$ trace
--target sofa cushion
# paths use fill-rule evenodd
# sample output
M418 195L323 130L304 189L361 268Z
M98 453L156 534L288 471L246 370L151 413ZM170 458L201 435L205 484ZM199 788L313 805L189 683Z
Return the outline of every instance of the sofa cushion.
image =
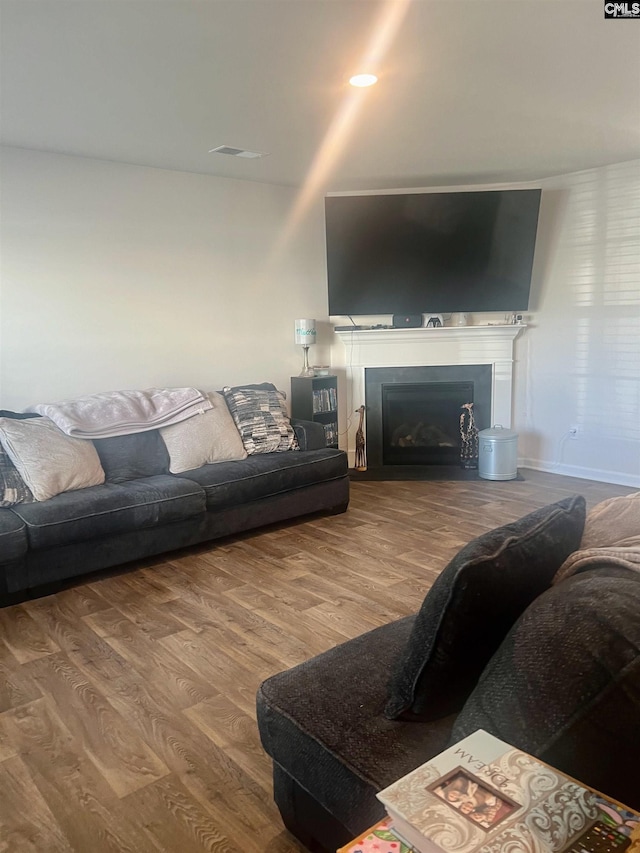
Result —
M91 442L66 435L50 420L44 417L20 420L9 418L0 418L0 440L19 473L37 501L45 501L53 496L66 491L85 488L103 483L105 475L95 448Z
M247 456L242 440L223 396L215 392L211 392L207 395L212 404L212 408L178 423L161 428L160 432L169 453L170 461L169 469L171 473L180 473L209 464L232 460L241 460Z
M0 507L9 507L19 503L29 503L35 500L34 496L18 472L4 448L0 444Z
M287 412L283 394L274 388L245 387L224 388L223 392L226 402L239 432L247 454L251 455L285 451L297 449L297 440Z
M28 544L25 523L11 511L7 510L0 510L0 562L4 564L17 559L23 558L28 549Z
M481 727L517 747L538 756L589 785L640 809L640 789L637 778L640 761L640 738L637 733L640 719L640 573L611 565L572 576L538 597L517 621L483 673L456 721L452 740L458 740Z
M156 527L189 518L205 512L205 496L203 490L191 481L168 475L159 475L122 484L106 483L100 486L62 494L42 503L15 506L12 510L26 525L30 547L36 549L54 547L142 528Z
M385 713L391 718L435 719L460 709L475 685L482 671L516 620L531 602L550 586L553 576L567 556L578 547L585 522L585 499L576 495L539 509L519 520L486 533L466 545L441 573L429 591L418 614L410 639L400 658L390 682L390 694Z
M169 470L169 455L159 430L148 431L93 440L104 470L107 482L120 483L156 475L167 474Z
M455 717L444 720L437 726L417 726L412 723L388 721L382 714L389 674L398 653L406 643L415 617L406 617L371 631L266 680L259 689L257 699L257 719L263 746L278 767L282 768L339 821L355 834L381 817L385 809L376 798L376 792L441 751L447 742Z
M205 490L208 509L223 509L308 486L344 477L347 473L347 456L341 451L326 448L314 451L249 455L244 461L223 462L213 465L206 465L192 471L184 472L182 476L193 480Z

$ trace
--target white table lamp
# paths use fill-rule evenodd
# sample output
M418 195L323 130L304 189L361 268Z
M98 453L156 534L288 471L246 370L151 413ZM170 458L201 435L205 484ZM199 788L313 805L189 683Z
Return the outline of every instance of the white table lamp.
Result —
M313 370L309 367L308 358L308 350L310 345L315 344L316 340L316 323L315 319L299 319L295 321L295 343L302 346L304 351L304 356L303 367L300 376L313 376Z

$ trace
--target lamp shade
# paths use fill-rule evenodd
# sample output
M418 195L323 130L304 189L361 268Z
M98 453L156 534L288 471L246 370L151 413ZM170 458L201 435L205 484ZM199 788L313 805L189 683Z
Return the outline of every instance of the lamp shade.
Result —
M315 319L299 319L295 321L295 343L304 346L309 346L316 343L316 323Z

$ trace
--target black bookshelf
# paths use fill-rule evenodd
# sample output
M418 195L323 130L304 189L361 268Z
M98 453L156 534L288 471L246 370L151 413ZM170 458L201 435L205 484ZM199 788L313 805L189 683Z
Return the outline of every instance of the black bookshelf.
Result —
M333 375L327 376L299 376L291 378L291 413L294 418L313 421L322 425L325 431L325 436L327 447L338 448L338 401L337 376Z

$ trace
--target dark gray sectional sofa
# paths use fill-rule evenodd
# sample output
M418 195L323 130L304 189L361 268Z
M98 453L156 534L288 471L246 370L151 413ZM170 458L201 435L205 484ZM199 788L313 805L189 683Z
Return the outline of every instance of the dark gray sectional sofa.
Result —
M244 460L220 462L176 475L169 473L169 456L158 430L94 441L106 478L104 484L58 494L48 500L0 508L0 604L8 604L44 589L50 584L123 563L316 512L338 513L346 510L350 496L346 453L326 447L322 425L292 420L300 450L250 455Z
M478 728L485 730L634 809L640 809L640 570L618 566L607 557L590 562L590 568L557 581L557 570L579 547L584 519L584 500L576 495L472 541L446 567L427 594L419 612L363 634L289 670L269 677L257 692L257 718L263 746L273 761L274 796L286 827L313 853L331 853L385 815L376 793Z

